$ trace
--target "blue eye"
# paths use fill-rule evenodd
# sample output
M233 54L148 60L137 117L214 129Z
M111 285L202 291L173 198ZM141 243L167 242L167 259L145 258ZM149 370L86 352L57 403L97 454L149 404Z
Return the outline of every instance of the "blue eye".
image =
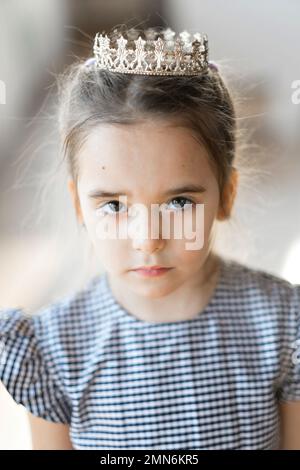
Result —
M185 201L183 205L183 206L180 207L181 210L184 210L185 209L185 205L187 204L191 205L190 204L194 205L194 203L191 199L184 197L176 197L178 198L173 198L171 201L171 202L176 201Z
M121 204L120 201L116 200L111 200L113 201L109 201L100 206L97 207L97 210L100 210L105 213L111 215L116 214L120 212L119 210L111 210L113 211L107 210L109 211L104 210L104 208L109 207L115 207L116 204Z

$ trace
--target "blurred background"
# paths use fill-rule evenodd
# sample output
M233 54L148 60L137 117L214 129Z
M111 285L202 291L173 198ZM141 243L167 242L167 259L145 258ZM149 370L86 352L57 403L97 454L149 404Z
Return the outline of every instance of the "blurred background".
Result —
M237 98L237 108L242 135L248 135L248 146L237 156L237 166L240 171L240 184L232 220L220 223L215 247L221 254L241 261L250 266L268 271L295 283L300 282L300 105L292 100L296 80L300 81L299 32L300 2L296 0L125 0L0 0L0 115L1 119L0 134L1 149L0 158L0 308L21 306L33 313L46 304L80 287L96 272L101 271L83 231L78 227L66 184L66 171L60 162L56 109L55 76L76 58L91 56L93 39L96 32L123 23L133 26L165 26L177 31L206 32L209 40L209 59L218 63L228 85ZM15 404L2 386L0 390L0 449L30 449L31 443L24 407Z

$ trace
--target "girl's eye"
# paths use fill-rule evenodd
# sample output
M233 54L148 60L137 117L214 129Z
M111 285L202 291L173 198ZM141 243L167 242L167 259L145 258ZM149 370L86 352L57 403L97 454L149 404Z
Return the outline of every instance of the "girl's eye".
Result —
M125 209L125 210L122 211L118 210L119 205L121 204L120 201L116 200L112 200L105 203L100 206L97 207L97 210L101 210L102 213L112 215L117 214L121 212L126 212L126 208L124 205ZM179 204L179 210L184 210L187 203L189 206L190 204L194 205L194 203L191 199L184 197L176 197L178 198L174 198L169 202L173 203L175 201L179 201L183 202L183 205ZM177 207L178 209L178 204Z
M182 206L181 204L179 207L180 210L184 210L185 209L185 205L188 204L188 205L192 204L193 206L194 202L190 199L185 197L176 197L178 198L174 198L170 201L171 203L175 201L182 201L184 202Z
M106 214L112 215L120 212L118 209L118 205L122 204L117 200L113 200L107 202L102 205L97 207L97 210L100 210ZM117 205L117 210L115 210L115 209Z

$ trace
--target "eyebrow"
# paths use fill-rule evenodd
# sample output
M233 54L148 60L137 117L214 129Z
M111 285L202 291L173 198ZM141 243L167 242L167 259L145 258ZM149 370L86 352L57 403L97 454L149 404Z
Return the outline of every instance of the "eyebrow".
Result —
M205 189L202 185L192 184L187 184L189 185L185 185L178 187L171 188L163 194L166 196L182 193L202 193L206 191L206 187ZM88 197L92 198L111 197L116 197L122 195L131 195L131 193L126 191L112 192L102 190L98 189L99 190L93 190L88 193Z

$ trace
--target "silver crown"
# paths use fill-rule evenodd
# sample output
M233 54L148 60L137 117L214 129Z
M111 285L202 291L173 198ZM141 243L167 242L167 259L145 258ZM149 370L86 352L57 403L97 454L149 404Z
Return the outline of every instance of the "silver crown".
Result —
M134 74L157 75L197 75L202 73L208 68L208 39L206 34L195 33L192 35L186 31L179 33L177 37L175 32L169 28L166 29L161 32L157 32L154 28L149 28L144 31L145 40L138 31L133 28L127 31L126 38L115 29L110 35L97 33L95 37L93 50L95 59L95 66L100 69L105 69L117 72Z

